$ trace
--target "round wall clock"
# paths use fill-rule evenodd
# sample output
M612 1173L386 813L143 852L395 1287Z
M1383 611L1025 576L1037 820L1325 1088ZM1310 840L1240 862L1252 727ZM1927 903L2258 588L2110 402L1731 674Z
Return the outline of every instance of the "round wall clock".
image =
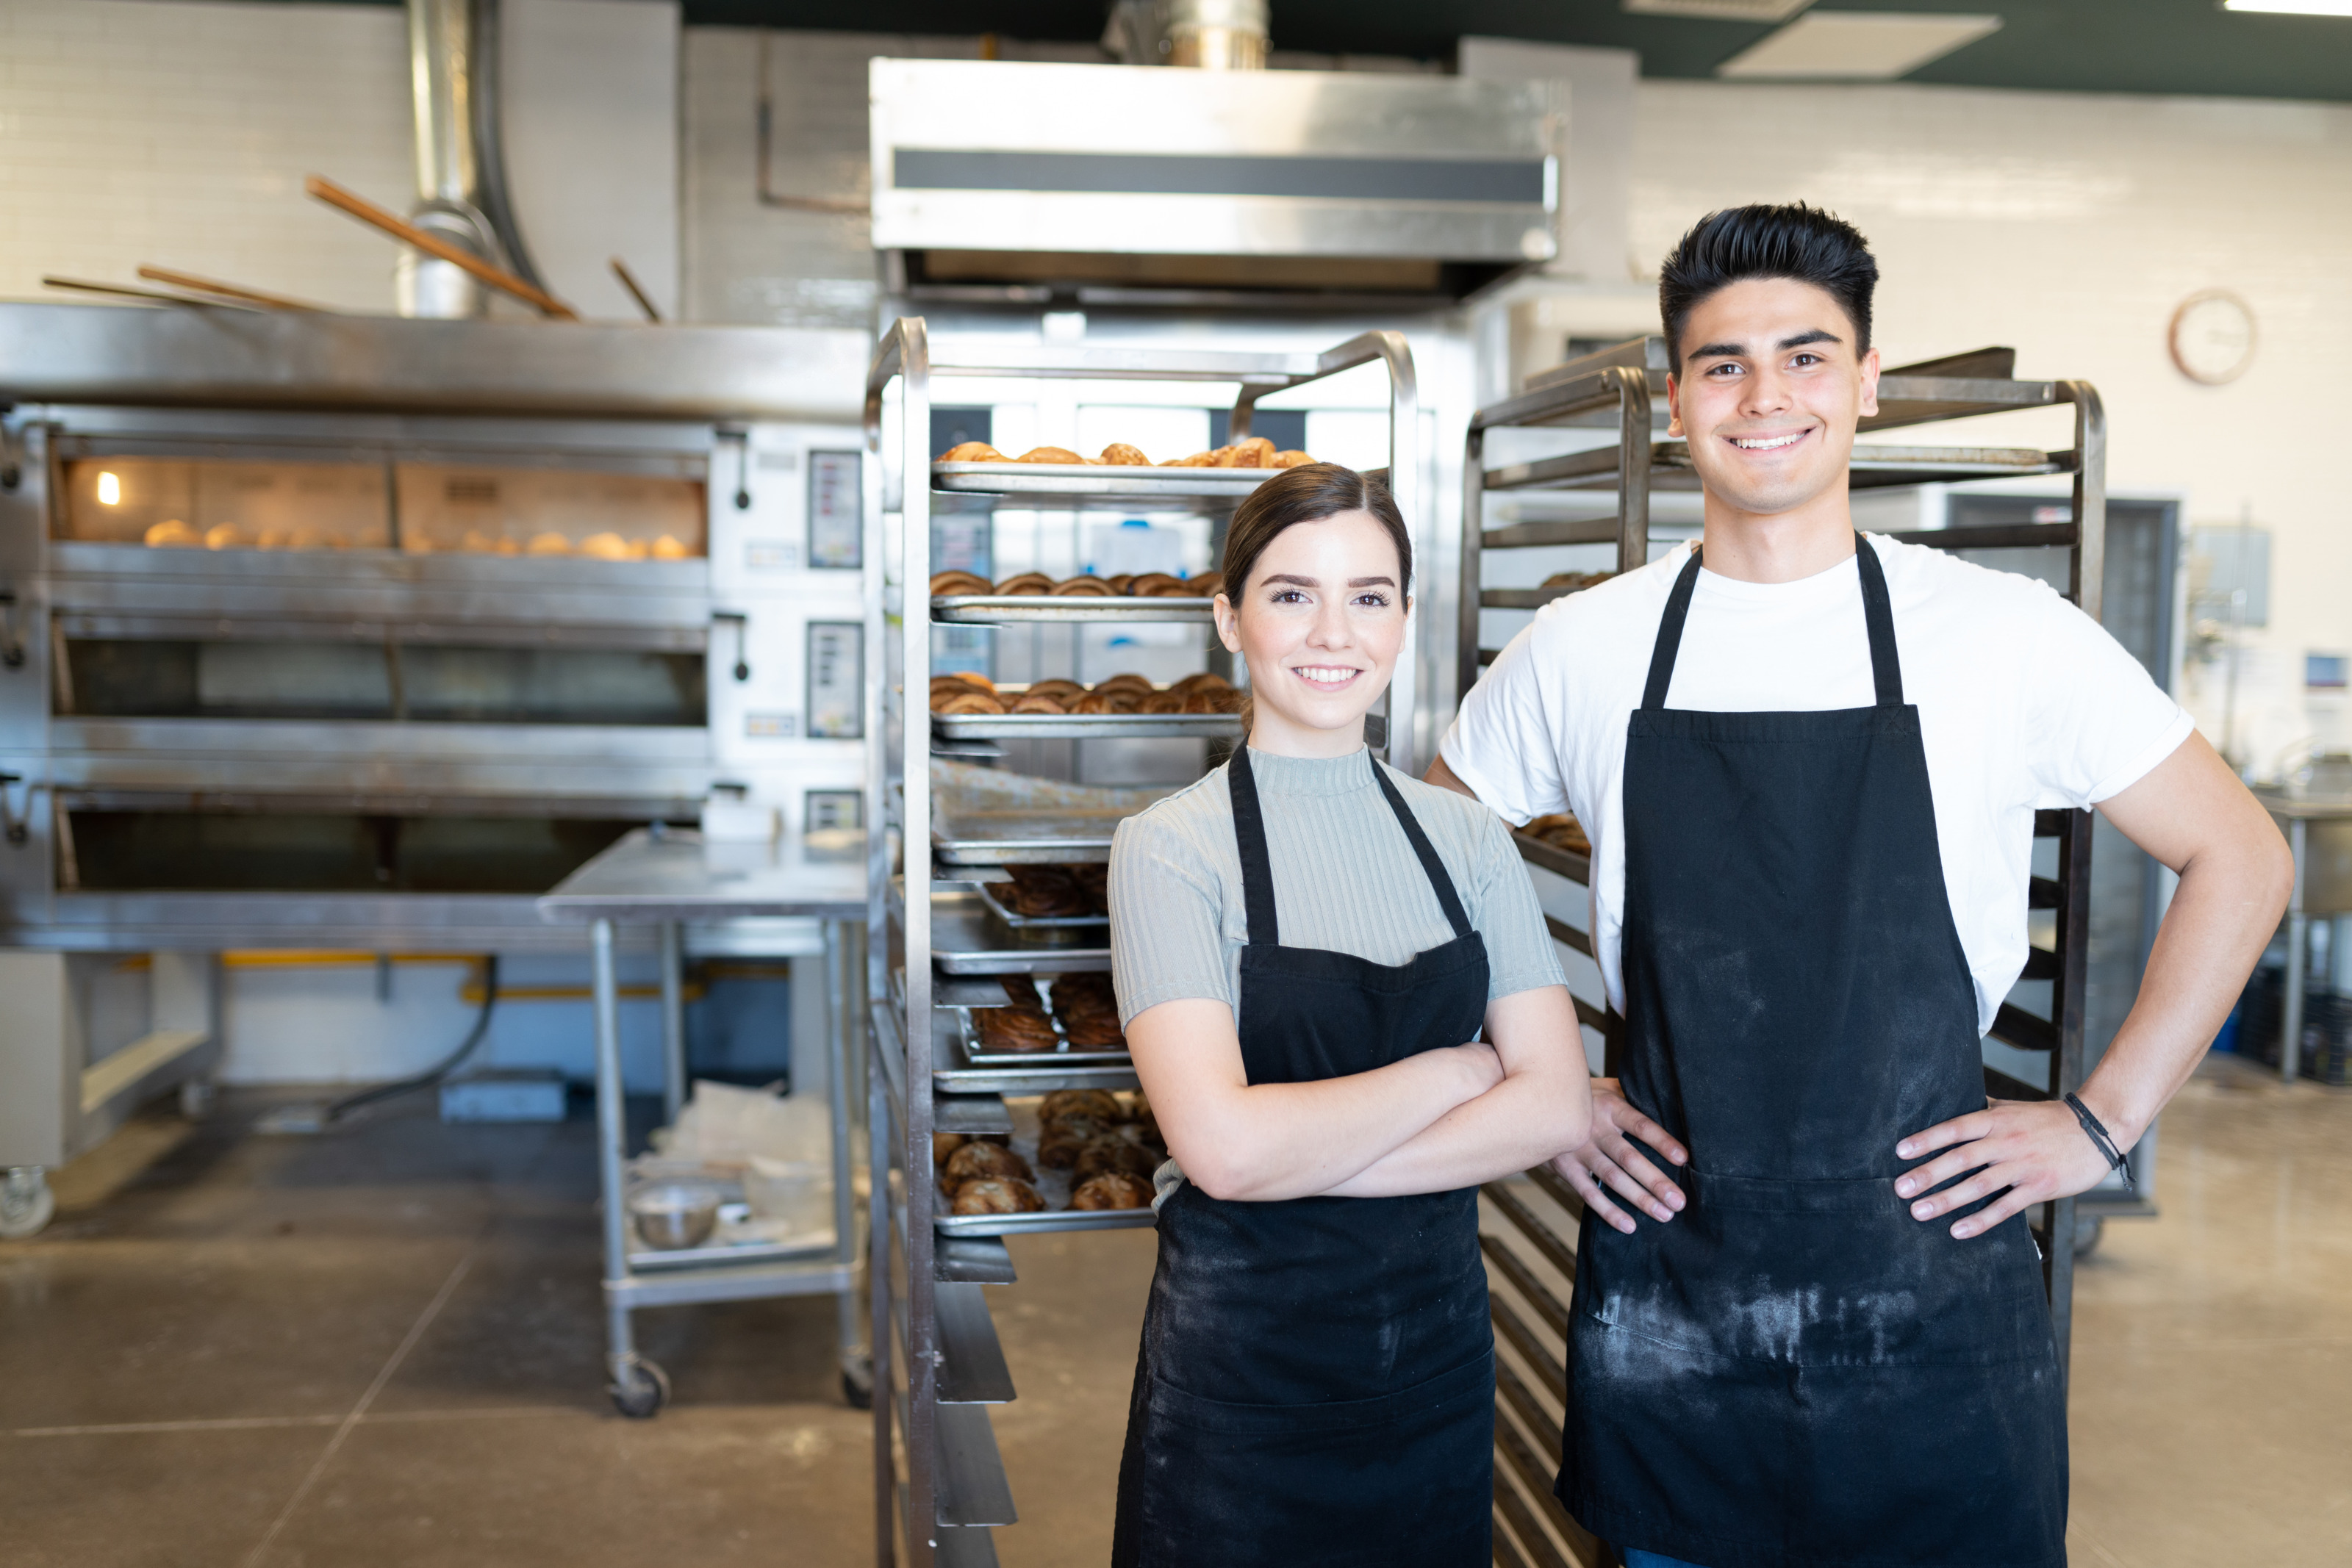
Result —
M2174 365L2185 376L2200 384L2217 386L2237 380L2251 366L2256 348L2256 324L2249 304L2232 291L2216 288L2193 293L2177 307L2168 324L2168 345Z

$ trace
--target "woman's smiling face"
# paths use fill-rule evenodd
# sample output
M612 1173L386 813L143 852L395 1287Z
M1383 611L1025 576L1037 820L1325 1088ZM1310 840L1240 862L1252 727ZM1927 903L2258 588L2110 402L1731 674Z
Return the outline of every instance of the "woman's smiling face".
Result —
M1402 591L1400 552L1383 525L1368 511L1353 510L1286 528L1261 552L1237 595L1231 587L1214 601L1218 632L1226 648L1245 657L1254 706L1250 743L1262 750L1297 756L1341 756L1362 745L1362 718L1387 686L1403 643L1410 600Z

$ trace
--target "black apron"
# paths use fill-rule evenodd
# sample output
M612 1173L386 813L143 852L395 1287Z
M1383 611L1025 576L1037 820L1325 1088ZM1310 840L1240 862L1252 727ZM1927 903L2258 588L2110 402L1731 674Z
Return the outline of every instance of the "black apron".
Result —
M1160 1207L1158 1263L1148 1305L1119 1481L1113 1562L1121 1568L1484 1568L1491 1554L1493 1359L1474 1188L1405 1197L1227 1203L1186 1182ZM1265 828L1244 746L1228 766L1250 936L1240 963L1239 1041L1250 1083L1312 1082L1360 1073L1431 1049L1462 1045L1478 1037L1487 1000L1488 960L1447 873L1391 780L1365 759L1424 869L1455 937L1394 967L1335 951L1280 946Z
M1899 1137L1986 1106L1974 990L1946 894L1917 708L1905 705L1885 580L1874 549L1856 542L1877 706L1833 712L1707 713L1664 706L1700 563L1696 549L1672 590L1625 751L1624 1094L1691 1149L1683 1212L1626 1236L1587 1215L1580 1230L1559 1497L1602 1539L1717 1568L2054 1568L2064 1562L2066 1460L2063 1394L2034 1244L2021 1215L1964 1242L1948 1235L1952 1215L1917 1222L1895 1193Z

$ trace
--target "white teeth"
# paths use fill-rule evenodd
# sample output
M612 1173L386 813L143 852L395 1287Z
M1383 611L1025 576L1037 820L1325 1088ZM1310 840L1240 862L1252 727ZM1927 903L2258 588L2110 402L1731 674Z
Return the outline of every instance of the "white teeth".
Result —
M1297 667L1297 673L1309 681L1327 684L1336 684L1349 679L1360 673L1355 669L1347 667Z
M1799 432L1789 435L1767 438L1733 438L1733 444L1742 449L1755 451L1772 450L1790 444L1802 438L1804 433Z

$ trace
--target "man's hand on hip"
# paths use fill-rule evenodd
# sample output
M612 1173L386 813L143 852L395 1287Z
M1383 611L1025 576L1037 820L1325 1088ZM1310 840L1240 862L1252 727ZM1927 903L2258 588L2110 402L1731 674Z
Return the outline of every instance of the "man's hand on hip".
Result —
M1604 1222L1629 1235L1636 1229L1635 1220L1609 1198L1604 1188L1612 1189L1643 1213L1661 1222L1669 1220L1685 1205L1686 1197L1675 1182L1644 1157L1633 1140L1638 1139L1676 1166L1688 1164L1688 1151L1652 1119L1633 1107L1623 1097L1618 1079L1593 1079L1591 1133L1586 1143L1554 1158L1550 1164Z
M2063 1102L1993 1101L1985 1111L1969 1113L1904 1139L1895 1150L1906 1160L1947 1151L1898 1178L1895 1187L1915 1218L1925 1221L1961 1209L1991 1194L2001 1194L1995 1202L1952 1223L1950 1234L1963 1239L1980 1235L2032 1205L2087 1191L2107 1176L2110 1166L2072 1111ZM1973 1169L1974 1175L1941 1191L1929 1191Z

